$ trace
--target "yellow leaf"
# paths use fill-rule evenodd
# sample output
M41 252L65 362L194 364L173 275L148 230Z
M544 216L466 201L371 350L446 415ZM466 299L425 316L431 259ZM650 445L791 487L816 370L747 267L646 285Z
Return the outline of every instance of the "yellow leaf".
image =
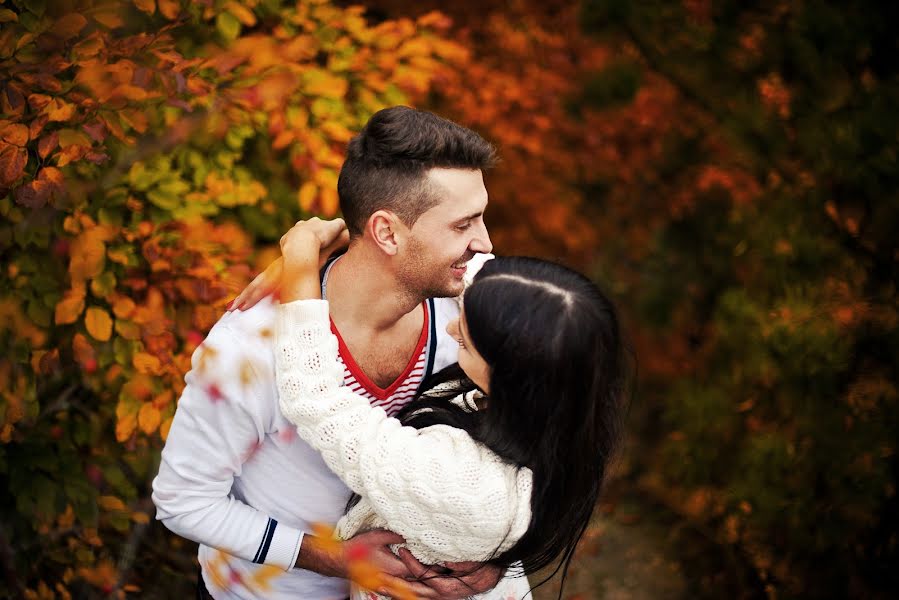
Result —
M173 421L173 417L169 417L162 423L159 429L160 436L163 441L166 440Z
M109 340L112 332L113 321L106 310L98 307L92 307L87 309L85 317L85 325L89 334L97 340L103 342Z
M98 496L97 501L98 505L105 510L110 512L117 511L126 511L126 506L120 498L113 496L106 496Z
M312 181L306 181L301 186L298 193L298 198L299 204L302 210L308 212L312 212L315 199L317 195L317 187Z
M138 511L131 514L131 520L138 524L145 524L149 523L149 516L143 512Z
M158 357L145 352L139 352L134 355L132 361L134 367L139 373L151 375L161 375L161 363Z
M120 442L125 442L130 438L137 426L137 417L133 414L126 414L119 418L116 425L116 439Z
M138 415L138 424L141 430L146 434L151 434L159 427L161 419L160 411L151 403L145 403L141 408Z
M54 121L63 122L67 121L73 117L75 113L75 106L57 98L51 101L44 110L50 121Z
M303 74L303 90L307 95L338 99L345 97L349 85L347 80L333 75L321 69L310 69Z
M68 292L60 302L56 305L55 312L55 323L58 325L74 323L78 318L84 309L84 301L85 299L83 289L80 294L76 293Z

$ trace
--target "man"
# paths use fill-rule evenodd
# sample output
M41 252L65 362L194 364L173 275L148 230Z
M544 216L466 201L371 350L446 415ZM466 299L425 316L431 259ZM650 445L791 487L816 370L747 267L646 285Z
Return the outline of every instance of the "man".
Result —
M311 533L314 523L335 523L343 513L350 493L279 412L271 336L275 306L267 300L246 311L226 312L197 351L163 452L160 470L153 484L157 516L170 530L200 543L201 593L209 591L216 599L275 598L329 599L346 597L347 556L350 547L366 547L367 558L387 576L388 590L426 571L407 551L395 556L387 546L403 540L390 532L366 532L345 543L345 551L326 552ZM467 261L477 252L490 252L491 244L482 218L488 200L482 174L495 160L493 147L473 132L432 114L400 106L377 112L350 145L337 187L350 238L348 251L325 268L322 295L329 300L334 331L340 340L340 354L345 366L345 383L393 415L412 398L426 376L455 361L455 343L443 331L459 310L450 298L462 292ZM407 584L421 598L459 598L492 588L500 576L497 568L485 567L462 577L427 578Z

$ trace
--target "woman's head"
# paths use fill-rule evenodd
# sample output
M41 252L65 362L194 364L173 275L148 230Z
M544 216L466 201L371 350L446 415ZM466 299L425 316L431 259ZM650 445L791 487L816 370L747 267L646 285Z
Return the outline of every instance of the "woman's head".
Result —
M619 437L628 364L615 307L593 282L573 270L546 261L520 257L503 257L487 262L464 294L461 336L466 347L460 350L460 365L468 371L473 356L481 356L486 363L486 384L478 381L476 371L468 374L489 396L477 438L506 459L534 470L533 522L529 532L513 550L516 559L524 559L525 567L540 566L571 552L592 511L612 453Z

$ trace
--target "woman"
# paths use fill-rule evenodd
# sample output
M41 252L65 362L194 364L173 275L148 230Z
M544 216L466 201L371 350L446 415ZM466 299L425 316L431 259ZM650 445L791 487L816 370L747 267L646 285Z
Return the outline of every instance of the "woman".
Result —
M276 342L278 383L282 413L297 426L298 434L321 453L326 463L360 497L336 527L338 536L345 539L364 529L385 528L403 535L412 554L425 565L464 561L490 562L505 567L520 562L525 573L532 573L561 558L565 571L595 505L619 433L624 393L626 365L615 309L588 278L558 265L530 258L498 258L484 264L464 293L460 318L446 328L459 343L458 369L436 376L439 381L393 419L343 387L343 370L339 363L337 342L330 330L327 301L322 300L318 273L320 248L334 238L334 225L315 220L295 225L281 240L283 257ZM357 597L372 597L364 590L356 590Z

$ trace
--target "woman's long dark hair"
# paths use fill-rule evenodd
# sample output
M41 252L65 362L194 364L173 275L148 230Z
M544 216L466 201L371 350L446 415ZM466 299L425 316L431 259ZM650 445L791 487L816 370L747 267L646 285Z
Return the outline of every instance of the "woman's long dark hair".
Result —
M502 257L486 263L464 295L463 309L471 341L490 367L489 393L486 410L473 412L449 403L448 398L475 386L464 377L457 386L435 385L460 376L458 364L438 374L426 391L397 415L405 424L420 428L443 423L462 429L510 463L528 467L533 471L532 518L526 534L510 549L491 561L506 566L519 560L530 574L560 560L564 577L578 541L587 526L620 436L629 366L614 306L593 283L581 274L553 263L525 257Z

